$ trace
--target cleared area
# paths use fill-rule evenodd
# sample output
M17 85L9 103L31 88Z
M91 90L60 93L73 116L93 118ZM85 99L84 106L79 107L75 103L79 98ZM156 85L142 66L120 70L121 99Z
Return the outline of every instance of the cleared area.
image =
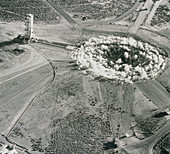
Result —
M65 60L69 58L68 55L69 57L70 52L71 51L67 50L64 48L57 47L50 45L38 43L34 43L33 46L42 53L50 59L54 60L57 59Z
M144 83L136 83L136 86L143 92L145 96L153 102L158 108L160 107L164 107L170 105L170 95L166 89L156 80L151 80L153 81L149 81Z
M2 82L8 79L13 78L16 76L19 76L21 73L21 75L32 70L37 67L37 68L40 67L46 63L47 63L46 59L44 58L32 48L29 47L31 46L25 45L24 44L23 48L26 48L26 52L30 53L29 54L26 59L24 58L25 59L22 63L18 63L18 62L13 64L13 65L10 66L5 69L3 69L0 73L0 81Z
M42 77L50 72L51 72L51 68L50 68L49 64L48 64L41 66L41 67L34 70L28 72L24 74L12 79L7 81L0 84L0 95L1 99L0 106L2 106L8 102L12 99L19 95L21 93L26 90L35 83L42 78Z
M117 137L121 137L122 136L129 130L131 126L132 116L132 109L134 98L134 89L131 85L127 85L129 84L123 86L121 85L117 85L111 82L107 83L107 82L105 83L100 83L101 90L102 96L104 103L107 108L107 113L110 118L110 122L113 136Z
M39 82L35 84L31 87L29 87L26 91L22 93L17 97L16 97L10 101L10 102L3 106L3 108L0 108L0 116L1 126L0 131L2 132L6 131L9 126L10 128L10 125L14 118L18 114L19 114L20 109L26 104L31 101L31 100L41 88L47 84L51 78L51 72L48 77L48 78L43 79L39 81Z

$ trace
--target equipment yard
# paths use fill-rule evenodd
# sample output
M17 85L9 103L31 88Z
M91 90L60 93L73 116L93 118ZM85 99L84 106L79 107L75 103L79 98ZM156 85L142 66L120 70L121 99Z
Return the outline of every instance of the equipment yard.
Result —
M170 12L169 8L170 4L169 0L104 0L23 0L10 1L1 0L0 7L0 154L75 154L111 154L115 153L122 154L166 154L170 153L170 58Z

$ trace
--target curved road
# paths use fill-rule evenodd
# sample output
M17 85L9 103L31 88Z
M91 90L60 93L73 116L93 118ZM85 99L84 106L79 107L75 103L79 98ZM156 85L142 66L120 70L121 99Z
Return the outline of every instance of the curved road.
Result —
M33 48L42 56L47 60L47 61L46 65L47 64L49 63L51 65L52 69L52 71L46 74L44 77L37 81L33 84L20 93L15 96L16 97L18 96L29 88L45 78L52 72L53 72L53 77L50 83L47 87L45 87L36 94L31 100L32 101L27 102L14 118L9 127L2 133L1 132L1 136L5 138L7 142L11 143L9 144L14 144L21 148L26 150L25 152L29 153L29 149L27 149L27 148L20 145L14 141L12 141L9 137L9 136L18 123L22 118L31 106L35 100L37 98L44 92L50 88L54 81L56 76L56 71L58 67L57 68L53 66L52 61L52 60L47 57L42 53L36 49L31 44L29 45ZM4 81L2 82L6 82L15 78L30 71L34 70L44 65L46 64L44 64L40 66L39 66L27 71L17 75L11 78ZM67 60L57 59L53 59L53 61L62 61L60 62L66 61L70 62L72 60L65 59ZM5 103L6 105L9 101Z
M113 18L112 20L112 18L104 20L96 21L95 21L84 23L84 25L95 24L101 24L109 22L114 22L119 21L123 19L133 12L133 11L137 9L140 4L140 0L137 0L133 7L131 8L126 12L122 15L116 18ZM66 19L66 21L72 25L72 26L76 28L80 28L80 25L68 14L61 8L55 4L52 0L46 0L47 3L53 8L62 16Z
M150 98L153 102L154 103L160 107L165 106L169 106L170 104L170 95L165 89L159 82L155 80L156 81L150 81L150 83L144 83L136 84L145 94L146 96ZM170 120L168 120L166 124L161 127L153 136L140 142L141 143L134 143L130 145L128 145L128 151L130 150L129 154L141 154L142 151L143 153L144 154L153 154L152 150L153 150L154 145L163 137L167 134L170 133ZM105 34L115 33L114 31L96 30L97 29L88 28L84 28L83 30L88 32L101 33L107 33ZM138 21L134 31L136 33L137 31L140 27L141 23L143 23L143 21L140 21L141 16L139 16L138 19ZM153 32L154 33L158 35L162 36L161 34ZM164 36L162 37L164 37L169 40L170 39ZM148 30L147 28L146 30Z
M18 144L13 141L10 141L9 136L18 123L22 118L28 110L35 100L37 98L44 92L50 88L53 83L55 79L56 73L56 71L58 67L57 68L53 66L52 62L47 58L49 57L47 57L39 51L38 51L31 45L29 46L31 46L42 56L44 57L51 66L52 67L53 77L50 83L47 87L45 87L41 90L33 97L31 101L26 103L16 116L14 118L10 125L1 135L3 137L5 137L6 141L10 143L14 144L24 149L26 149L26 152L28 152L28 149Z
M14 118L9 127L2 133L1 132L2 137L4 137L8 143L9 142L10 144L14 144L21 148L25 149L27 153L28 152L29 153L27 148L24 147L15 142L10 139L9 140L9 136L18 123L22 118L28 110L33 103L36 98L38 97L44 92L50 88L54 81L56 73L56 70L54 69L51 71L53 72L53 76L52 80L49 85L49 86L44 88L37 93L32 99L31 101L26 103L16 116ZM44 79L47 75L42 78L40 80ZM48 74L49 76L49 73Z
M150 153L152 153L152 151L153 147L158 140L162 137L166 135L166 134L170 132L170 120L168 120L166 124L161 127L153 136L140 142L141 143L136 143L128 145L127 149L128 148L130 148L133 152L133 149L136 149L144 147L148 147L147 151ZM55 78L56 72L56 70L52 64L51 60L43 54L40 52L39 52L50 64L52 68L53 74L53 78L51 82L48 87L46 87L39 92L37 94L28 104L26 104L19 115L14 121L4 134L7 140L11 132L27 111L37 97L42 93L48 89L52 85ZM61 9L57 7L55 6L57 5L52 6L54 4L51 0L47 0L48 3L55 9L61 14L63 14L63 15L68 22L72 25L78 27L76 26L80 26L71 18L70 17L70 16ZM90 29L83 29L89 31L91 30L92 32L115 33L114 31L105 31ZM136 29L135 27L139 28L139 25L137 21L137 26L133 27L134 28L133 33L136 33ZM140 20L140 16L137 20L139 21ZM128 15L128 12L127 13Z
M138 142L137 143L135 142L128 145L126 145L128 146L124 148L128 153L133 154L141 154L141 150L143 153L144 154L153 154L153 148L156 143L163 137L170 133L170 118L154 135L148 138Z
M92 25L97 24L102 24L110 22L115 22L119 21L123 19L129 15L138 8L140 4L140 0L137 0L135 4L134 4L132 8L131 8L126 12L122 15L118 17L114 18L105 19L98 21L88 21L83 24L86 26L90 25L94 24Z

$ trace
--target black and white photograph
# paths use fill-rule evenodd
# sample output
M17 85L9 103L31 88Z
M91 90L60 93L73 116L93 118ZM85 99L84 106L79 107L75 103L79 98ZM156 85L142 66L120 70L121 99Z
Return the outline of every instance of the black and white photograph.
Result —
M0 154L170 154L170 0L0 0Z

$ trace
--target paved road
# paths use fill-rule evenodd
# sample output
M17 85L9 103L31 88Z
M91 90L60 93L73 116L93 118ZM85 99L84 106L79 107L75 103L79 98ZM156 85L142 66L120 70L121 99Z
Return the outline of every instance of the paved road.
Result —
M11 122L9 127L2 133L4 136L8 136L8 135L13 129L21 118L26 112L32 103L35 97L37 97L37 96L39 93L37 94L36 95L31 101L32 102L26 102L14 118L12 122ZM51 70L48 74L47 72L47 75L46 75L36 82L37 83L41 81L47 77L51 74ZM27 89L25 90L27 91L30 87ZM30 86L32 86L36 84L34 84ZM18 94L16 97L19 96Z
M169 124L170 126L170 122L168 120L168 124L167 124L160 129L150 140L150 138L144 141L147 141L143 143L143 142L140 144L139 145L139 147L142 146L149 144L150 144L148 150L149 148L149 152L151 148L152 150L153 145L158 141L158 139L165 134L170 131ZM151 88L152 89L152 90L148 92L151 92L152 98L152 99L156 99L158 101L162 101L163 99L163 101L166 99L161 97L162 98L155 97L158 95L165 95L166 97L166 98L170 96L167 95L167 97L166 95L163 91L165 90L162 91L162 87L157 88L157 86L157 84L151 83L152 84L148 85L139 85L139 87L142 87L142 90L143 88L146 94L149 86L149 89ZM154 89L157 89L155 93L155 90L153 90L152 87L155 87L156 85L156 88ZM70 19L70 21L74 26L73 22L74 24L73 20L72 23ZM138 145L135 145L137 148L138 146ZM52 0L47 0L50 1ZM104 30L103 32L105 32ZM110 33L109 31L108 33ZM113 31L112 33L114 33ZM150 87L150 86L151 85L152 86ZM69 19L68 20L69 22Z
M147 97L159 108L157 109L165 107L170 106L170 93L156 80L152 80L150 81L149 81L141 83L136 83L135 86L141 90L145 95ZM153 151L152 151L155 144L163 137L167 134L170 133L170 120L168 120L166 124L165 124L152 136L139 142L135 142L131 144L128 145L125 149L131 154L153 154Z
M34 48L31 44L28 45L32 46L35 50L36 51L46 59L47 63L49 63L51 66L52 71L46 75L46 76L42 78L42 80L48 76L51 72L53 73L53 77L50 83L47 87L42 87L44 88L40 90L31 100L31 101L25 103L24 105L18 113L14 118L10 125L5 131L6 132L1 133L6 137L8 137L18 123L25 114L32 104L36 98L40 96L40 94L49 89L53 83L56 75L56 69L53 65L51 61L49 61L48 57L47 57L42 53Z
M156 11L159 6L163 0L158 0L160 1L156 1L156 4L155 2L154 6L151 11L150 14L149 14L147 19L146 20L145 24L149 26L150 26L150 23L152 19L153 18Z
M156 34L169 40L170 40L170 36L167 36L162 34L157 31L152 29L148 29L147 27L140 27L141 30L143 30Z
M128 27L124 26L115 26L115 30L113 27L113 30L106 30L103 28L99 29L91 28L83 28L82 30L85 34L86 32L89 33L104 34L109 34L109 35L117 33L123 33L121 32L125 33L128 32Z
M6 75L6 77L7 79L1 81L0 84L4 83L18 77L27 73L41 67L46 65L49 63L47 62L46 62L42 64L33 68L18 74L13 76L9 78L7 76L9 75ZM10 73L10 75L11 75L11 74Z
M74 44L72 44L64 42L50 42L46 40L40 40L42 39L38 40L36 44L43 44L56 47L66 48L68 46L74 46Z
M53 8L62 16L66 19L66 21L72 25L72 26L76 28L80 27L80 26L77 22L73 21L75 20L71 18L63 9L58 6L51 0L46 0L47 3Z
M167 135L169 132L170 134L170 121L169 119L166 123L166 124L163 125L154 135L148 138L141 141L132 143L130 144L126 147L125 148L128 153L133 154L153 154L153 148L156 143L163 137Z
M139 83L137 83L135 84L137 88L138 88L143 92L145 96L149 99L159 108L160 108L170 105L170 93L156 80L150 80L150 81Z
M123 19L129 15L130 14L137 9L140 4L140 1L139 3L140 0L137 0L134 6L122 15L112 20L114 22L119 21Z
M116 18L103 20L97 21L95 21L84 23L85 25L94 24L92 25L96 24L100 24L104 23L113 22L119 21L123 19L133 12L133 11L137 9L140 4L140 2L139 2L140 0L137 0L133 7L131 8L126 12L122 15ZM73 27L77 28L79 27L80 29L80 25L68 14L61 8L55 4L52 0L46 0L48 4L52 7L60 14L65 18L67 22L71 24Z
M7 101L2 100L4 99L2 97L0 108L2 108L12 101L13 100L25 92L30 89L35 85L38 83L44 78L48 76L49 73L52 73L50 72L46 74L45 75L44 77L41 75L42 78L41 78L37 80L34 81L36 82L34 82L30 85L26 87L26 88L21 90L20 88L20 92L15 94L14 93L10 95L13 96L9 98L9 96ZM18 81L20 81L20 78L19 79L17 78ZM38 70L34 70L34 72L36 71ZM25 77L20 77L22 78L23 78ZM8 92L7 96L9 94Z
M136 33L141 25L144 21L147 15L148 14L153 3L153 1L151 0L146 0L144 7L141 9L148 9L144 11L141 11L139 14L139 15L134 24L130 29L129 32L133 34L137 34Z
M151 143L149 146L148 150L148 154L153 154L153 148L156 143L163 137L170 133L170 120L168 120L166 124L160 129L159 129L155 135L145 141L144 140L145 144L150 143Z
M140 4L140 1L139 3L140 0L137 0L133 7L131 8L126 12L122 15L116 18L102 19L104 20L94 21L90 21L84 22L85 27L86 26L89 25L102 24L110 22L116 22L121 20L128 16L130 14L137 9Z

